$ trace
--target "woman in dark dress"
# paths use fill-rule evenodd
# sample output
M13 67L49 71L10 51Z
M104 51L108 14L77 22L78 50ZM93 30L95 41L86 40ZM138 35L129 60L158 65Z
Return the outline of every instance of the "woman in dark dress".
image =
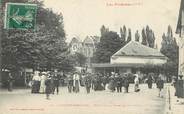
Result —
M71 93L73 89L73 79L72 74L69 74L67 77L68 81L67 86L68 84L68 92Z
M125 93L128 93L129 87L129 80L127 75L125 75L124 80L124 84L123 84L125 89Z
M112 92L116 91L115 90L116 84L115 79L115 75L113 71L112 74L110 78L109 79L109 83L108 87L111 91Z
M46 79L45 83L46 87L45 94L46 92L46 99L50 100L48 99L50 99L50 95L52 91L51 77L50 76Z
M88 73L84 79L85 86L87 93L90 93L91 83L91 77Z
M156 82L157 87L159 90L159 95L157 96L162 97L164 96L161 94L162 92L163 87L164 89L164 80L160 77L162 76L159 76Z
M9 73L8 78L8 91L12 91L13 89L13 78L11 74L12 73Z
M122 78L119 74L115 74L117 75L114 77L116 77L115 81L116 81L117 92L122 92L122 86L123 82Z
M148 80L147 81L149 90L150 89L152 89L153 78L152 78L151 74L148 74Z

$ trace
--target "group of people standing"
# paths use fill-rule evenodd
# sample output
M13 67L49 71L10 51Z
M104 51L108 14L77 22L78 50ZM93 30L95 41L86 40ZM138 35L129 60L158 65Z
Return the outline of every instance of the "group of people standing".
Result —
M91 73L88 73L81 75L77 72L72 73L74 74L69 74L67 77L68 92L70 93L73 92L77 93L80 92L80 86L85 86L87 93L90 93L90 91L92 84L92 78L90 74Z
M78 93L80 89L80 86L85 86L87 94L88 93L90 93L90 89L93 89L95 91L99 91L108 89L112 92L113 92L117 91L118 93L122 92L122 88L124 87L124 92L127 93L129 92L129 89L130 79L127 74L123 75L121 75L117 73L112 72L111 75L104 75L104 76L100 74L93 74L89 73L81 74L81 75L77 72L74 73L67 76L68 93L69 91L69 93L73 92ZM139 86L139 77L136 73L135 75L135 81L134 79L135 85L135 92L136 92L140 91Z
M110 75L93 74L89 73L85 73L81 74L79 72L75 72L67 75L67 82L68 92L71 93L73 92L76 93L80 92L80 87L83 86L85 87L87 93L90 93L91 89L95 90L93 91L104 90L108 89L112 92L113 92L117 91L119 93L123 92L122 91L123 86L124 88L124 92L127 93L129 92L130 78L127 74L120 75L120 74L113 72L112 71ZM46 94L46 98L49 99L49 94L54 94L55 90L58 95L59 91L59 87L61 76L56 72L50 73L52 72L46 73L48 72L42 72L40 73L36 71L32 79L32 88L31 92L34 93L44 93ZM139 76L138 74L134 74L134 90L135 92L139 92L140 90L139 85L140 81ZM161 92L164 86L164 82L161 77L160 75L158 79L156 82L157 87L159 90L159 96L161 96ZM151 90L152 86L153 80L151 76L148 76L147 78L148 88L150 88Z
M122 76L117 73L112 72L110 77L109 75L106 76L104 75L87 73L80 74L77 72L74 73L69 75L68 75L67 79L68 91L69 93L73 92L78 93L80 89L80 86L84 86L86 88L86 92L89 93L92 88L95 91L99 91L108 89L112 91L113 92L117 90L117 92L122 92L122 87L124 87L126 92L128 93L129 83L129 81L128 76Z
M149 73L146 81L148 85L148 88L151 89L152 89L152 86L154 82L155 82L159 92L158 93L158 97L159 97L163 98L163 94L164 82L163 75L162 74L158 74L160 75L156 78L158 79L154 79L154 77L150 74Z
M68 75L67 78L68 92L71 93L72 91L76 93L78 93L80 90L80 84L81 76L77 73L79 72L74 72L73 75L71 74Z
M127 75L121 76L120 74L112 72L110 77L109 78L108 85L108 89L110 89L113 93L114 91L121 92L122 92L122 87L124 87L125 92L128 93L129 85L129 80Z
M60 77L58 73L56 72L51 73L49 72L50 73L45 72L41 72L41 73L37 71L35 71L31 82L33 84L31 84L32 86L31 93L45 93L47 95L47 99L49 99L49 94L52 94L50 93L54 94L56 90L57 94L60 92L59 91L59 83Z

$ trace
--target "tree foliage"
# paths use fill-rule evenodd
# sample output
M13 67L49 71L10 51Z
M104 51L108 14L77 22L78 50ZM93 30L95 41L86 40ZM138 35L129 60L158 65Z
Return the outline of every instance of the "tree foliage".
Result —
M142 44L147 46L147 39L145 29L143 27L142 32L142 43L141 41Z
M172 30L171 26L168 26L168 28L167 35L164 34L166 33L163 34L162 39L162 46L160 50L163 54L169 58L168 62L164 65L165 71L170 74L175 75L177 75L178 71L177 73L178 69L178 60L179 48L176 42L176 40L173 36Z
M127 43L131 41L132 39L131 29L129 27L128 32L128 36L126 42Z
M72 64L69 59L70 58L67 51L67 46L65 40L65 34L63 22L63 18L62 14L57 14L52 11L52 10L44 8L42 2L34 1L30 2L38 4L38 8L36 20L37 20L36 30L18 30L14 29L10 30L3 30L2 39L2 68L4 69L17 70L24 67L28 67L29 68L50 70L55 68L63 70L68 68L68 70L72 68ZM11 1L16 2L26 3L29 1L27 0L5 0L5 2L7 2Z
M123 28L124 29L120 28L120 37L122 41L122 42L126 42L127 31L126 30L126 26L124 24Z
M140 38L140 33L139 35L138 29L135 34L135 41L139 42Z
M109 64L110 60L110 57L116 52L123 46L123 43L119 36L116 32L110 31L106 33L107 34L102 35L99 43L97 46L97 49L95 53L94 54L94 61L97 63L106 63L108 62Z
M146 34L148 45L149 47L154 48L155 44L155 36L153 30L149 28L148 24L146 27Z
M152 29L149 29L151 28L147 25L145 30L143 27L142 32L142 44L150 47L153 48L155 47L155 37L154 33Z
M104 26L103 24L100 30L101 34L101 36L102 36L106 34L108 31L109 33L109 29Z

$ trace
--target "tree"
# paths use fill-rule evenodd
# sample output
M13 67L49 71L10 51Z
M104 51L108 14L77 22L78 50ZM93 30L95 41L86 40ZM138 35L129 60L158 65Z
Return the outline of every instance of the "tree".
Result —
M131 33L131 29L129 27L128 31L128 35L126 43L127 41L127 43L131 41L132 40L131 35L132 37Z
M3 30L2 41L2 59L3 61L2 65L3 69L15 70L19 70L21 68L25 68L25 67L37 69L42 69L49 70L57 68L58 69L66 69L63 67L72 67L72 65L70 61L69 63L68 57L67 46L65 40L65 34L63 22L63 18L62 14L55 14L52 10L48 9L45 9L42 3L42 2L35 1L31 1L30 3L34 3L38 4L38 10L36 19L37 21L36 30L15 30L17 29L9 30ZM11 1L24 3L25 2L29 2L28 0L7 0L4 2L8 2Z
M154 33L152 29L150 29L150 28L147 24L146 29L146 36L147 42L149 47L154 48L155 44L155 37Z
M172 38L173 38L173 34L171 26L169 24L167 32L167 37Z
M126 26L124 24L123 28L124 29L120 28L120 37L122 41L122 43L123 41L125 45L126 43L126 34L127 36Z
M142 32L142 44L147 46L147 39L145 29L143 27Z
M120 26L120 37L122 41L125 41L124 37L124 33L122 28Z
M155 36L152 30L150 30L147 38L149 47L154 48L155 44Z
M139 42L140 37L140 33L139 35L138 29L135 34L135 41Z
M79 53L75 53L73 56L76 63L76 65L80 66L81 67L85 65L87 59L83 54Z
M121 48L123 43L122 42L120 39L119 35L116 32L110 31L108 32L102 36L101 35L100 41L97 46L96 52L94 54L94 61L97 63L106 63L108 62L109 64L110 60L110 57Z
M160 50L162 54L163 53L166 57L167 56L169 60L168 61L164 66L165 72L168 74L173 75L177 75L178 71L178 60L179 48L176 42L176 40L173 36L172 33L173 35L172 31L171 26L168 26L168 31L166 36L165 33L163 34L162 39L162 46Z
M109 33L109 29L104 26L103 24L100 30L101 32L101 36L105 35L108 31Z

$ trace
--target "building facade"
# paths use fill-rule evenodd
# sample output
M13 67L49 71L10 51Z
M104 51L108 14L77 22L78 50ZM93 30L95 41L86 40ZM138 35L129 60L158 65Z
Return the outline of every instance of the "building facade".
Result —
M86 63L86 64L88 67L88 69L91 65L91 60L93 56L95 51L96 51L96 47L97 45L100 41L100 37L96 36L88 36L82 41L80 41L80 39L75 37L72 39L69 45L70 47L70 52L71 54L75 54L77 52L82 54L87 58Z
M121 74L126 73L136 73L138 74L143 73L144 68L148 66L161 66L167 62L167 57L162 54L156 49L155 49L145 46L138 42L132 41L131 41L114 54L111 57L110 63L104 63L96 64L92 64L92 66L97 72L99 71L102 73L108 73L114 71L112 72L117 72Z
M180 75L184 75L184 0L181 0L180 9L179 11L178 22L176 30L176 33L179 34L179 59L178 74Z
M69 49L71 54L80 53L82 53L83 52L82 47L83 43L82 45L82 41L80 41L80 39L76 37L72 38L72 39L69 45L70 48Z
M91 60L94 55L94 54L96 51L97 44L98 44L100 40L99 41L100 38L96 36L87 36L83 41L83 53L87 58L87 62L86 62L89 68L91 65Z

